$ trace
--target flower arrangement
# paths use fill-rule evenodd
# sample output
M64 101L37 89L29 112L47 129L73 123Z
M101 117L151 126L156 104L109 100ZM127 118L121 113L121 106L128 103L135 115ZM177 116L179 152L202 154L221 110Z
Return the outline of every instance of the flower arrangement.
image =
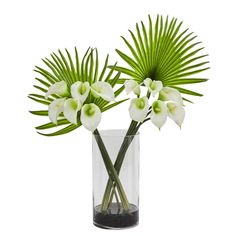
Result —
M43 77L35 79L40 85L33 86L42 93L31 93L28 98L47 106L45 110L30 111L33 115L49 116L50 122L36 127L39 133L46 136L52 136L65 134L83 126L94 134L109 177L104 192L101 208L101 212L107 212L114 195L119 197L122 208L125 212L129 212L129 202L119 177L120 170L130 144L125 138L120 148L116 160L112 163L98 129L102 113L130 99L129 113L131 120L125 136L136 134L144 123L150 121L159 129L166 123L167 118L171 118L180 128L184 120L185 114L185 102L191 102L185 95L202 96L202 94L188 89L182 86L207 81L207 79L195 77L195 75L208 69L207 54L200 54L203 49L193 33L188 31L188 29L182 30L182 22L178 22L176 18L171 19L158 15L154 23L149 15L147 27L143 22L136 24L136 32L129 30L132 41L122 38L128 50L128 54L116 49L117 53L127 66L109 65L109 56L106 57L102 70L99 70L99 57L97 49L89 48L80 61L78 52L75 47L75 59L73 60L71 54L65 49L66 56L59 49L58 53L52 53L50 58L42 59L47 69L36 66L35 71ZM127 95L133 94L134 98L117 99L124 90ZM41 131L56 127L60 128L56 131L48 134Z

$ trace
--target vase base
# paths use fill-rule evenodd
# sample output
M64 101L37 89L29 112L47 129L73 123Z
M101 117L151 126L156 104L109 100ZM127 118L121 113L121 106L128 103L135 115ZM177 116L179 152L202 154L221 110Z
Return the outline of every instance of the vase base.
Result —
M125 229L137 226L138 225L139 217L139 212L138 208L134 205L130 203L130 208L129 212L125 212L123 211L119 208L117 203L112 203L110 207L106 212L103 212L99 209L101 209L101 205L96 206L94 210L94 220L93 222L95 226L100 228L107 229Z

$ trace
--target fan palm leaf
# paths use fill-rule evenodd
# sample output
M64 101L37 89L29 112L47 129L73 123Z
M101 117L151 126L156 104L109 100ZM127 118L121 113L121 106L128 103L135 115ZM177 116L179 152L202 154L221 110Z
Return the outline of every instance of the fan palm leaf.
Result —
M147 28L142 21L141 24L136 23L136 32L129 30L132 39L130 43L125 37L121 36L129 51L129 55L116 48L116 51L123 60L127 63L129 67L116 67L115 69L120 72L127 75L141 84L146 78L150 78L153 80L161 80L164 86L168 86L177 89L182 93L195 96L202 96L202 94L183 88L180 85L199 83L207 81L207 78L197 78L195 75L210 68L206 65L210 62L205 59L208 55L206 54L200 54L204 48L200 46L201 42L196 41L196 36L193 36L193 32L189 33L189 29L182 30L182 22L178 23L176 18L169 19L167 15L166 19L158 14L154 25L151 18L152 17L148 16L149 23ZM123 84L124 80L120 79L119 82Z
M56 95L51 95L47 98L45 98L45 92L47 92L49 87L56 82L65 81L69 87L77 81L88 82L91 84L95 83L97 81L104 81L110 83L113 88L120 77L121 72L115 72L115 64L109 71L108 67L109 55L107 55L106 60L99 75L99 63L98 50L89 48L84 55L80 64L79 55L77 50L75 47L75 59L74 62L71 55L67 49L65 49L65 56L59 49L57 53L52 53L50 59L48 58L42 59L42 60L46 66L46 69L35 65L35 72L42 76L39 78L35 78L38 84L33 86L37 89L38 93L31 93L28 97L38 103L49 106L48 105L55 99L59 97ZM40 132L40 134L47 136L52 136L64 134L72 131L76 129L81 126L78 113L78 124L72 124L61 114L57 123L55 124L51 122L35 127L38 130L43 130L57 127L59 128L57 131L45 134ZM128 99L124 99L111 104L101 98L95 98L92 96L88 96L86 103L93 103L97 105L101 110L103 112L127 100ZM44 110L30 111L32 114L40 116L48 116L48 110ZM115 91L115 98L124 90L124 86L122 86Z

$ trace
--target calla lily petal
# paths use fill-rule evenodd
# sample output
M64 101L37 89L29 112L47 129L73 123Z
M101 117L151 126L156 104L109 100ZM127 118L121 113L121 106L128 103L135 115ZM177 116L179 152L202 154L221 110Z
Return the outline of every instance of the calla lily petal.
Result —
M65 97L69 95L67 85L65 81L59 81L61 82L57 82L51 85L48 90L45 96L46 100L50 95L54 94Z
M185 116L185 111L183 107L178 103L169 102L170 103L167 103L168 111L168 115L180 128L182 124Z
M148 78L147 77L144 81L145 86L148 87L149 87L149 85L152 81L152 79Z
M159 99L165 101L171 101L181 104L179 105L183 105L183 100L181 95L179 91L173 88L167 87L162 87L164 88L160 91L160 95Z
M92 84L91 88L93 96L97 98L102 97L104 100L109 101L114 101L115 99L114 91L113 91L112 87L109 83L101 81L100 81L98 82L97 82L93 84Z
M136 94L138 96L140 96L140 87L138 83L136 82L138 81L132 80L126 80L124 84L125 86L125 88L127 95L131 92L133 91L135 95Z
M154 98L163 87L163 85L161 81L159 80L157 81L149 79L151 78L146 78L144 81L145 86L148 87L149 92L151 93Z
M64 112L63 112L66 119L72 123L75 124L77 124L77 114L79 110L80 110L82 106L79 100L76 100L72 98L70 98L66 100L64 104Z
M151 121L152 123L160 129L165 123L167 119L167 107L165 103L159 100L156 100L152 105L152 111L150 115Z
M71 85L71 94L74 99L78 100L83 104L87 97L88 97L90 89L90 86L88 82L83 82L85 83L79 81L75 82L75 83Z
M93 103L89 103L91 104L86 104L82 107L81 111L81 115L80 120L84 127L93 132L97 127L99 124L101 120L101 112L98 106Z
M147 114L149 106L148 103L148 99L147 97L143 97L141 98L136 98L132 99L130 104L129 111L131 119L138 122L143 122Z
M64 105L66 98L58 98L60 99L56 99L49 104L48 113L50 119L53 123L57 124L57 119L61 112L62 113L64 110Z

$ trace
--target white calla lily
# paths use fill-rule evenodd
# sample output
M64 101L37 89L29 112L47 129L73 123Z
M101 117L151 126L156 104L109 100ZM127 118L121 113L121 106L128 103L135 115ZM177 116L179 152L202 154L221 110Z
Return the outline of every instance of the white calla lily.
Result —
M75 83L71 85L71 94L74 99L78 100L83 104L87 97L88 97L90 89L90 86L88 82L84 82L79 81L75 82Z
M65 118L69 121L74 124L77 124L77 114L79 110L80 110L82 106L79 100L76 100L72 98L67 99L64 103L64 111L63 111Z
M86 104L82 107L81 111L81 115L80 120L84 127L93 132L97 127L99 124L101 120L101 112L98 106L93 103L89 103L91 104Z
M62 113L64 110L64 105L66 98L58 98L60 99L56 99L52 101L49 105L48 110L48 114L49 118L53 123L57 124L57 119L61 112Z
M160 80L156 81L149 78L146 78L144 81L145 86L147 87L149 91L152 95L154 97L160 92L163 87L163 85L161 81Z
M159 100L158 100L154 102L153 101L152 107L152 111L150 115L151 121L152 123L160 129L165 123L166 122L168 113L167 112L167 107L165 103Z
M149 106L148 103L148 99L147 97L143 97L141 98L136 98L132 99L130 104L129 111L131 119L138 122L143 122L147 114Z
M63 97L67 97L69 94L66 82L64 81L59 81L61 82L57 82L51 85L48 90L46 94L45 95L46 100L50 95L55 94Z
M184 108L178 103L170 102L168 104L167 102L168 111L168 115L180 128L182 124L185 116L185 112Z
M132 92L138 96L140 96L140 86L137 82L137 81L130 79L131 80L126 80L124 84L125 86L125 88L127 95L131 92Z
M93 96L97 98L102 97L104 100L109 101L114 101L115 99L114 91L113 91L112 87L109 83L101 81L97 82L91 85L91 89Z
M160 95L159 99L165 101L171 101L181 104L179 105L183 105L183 100L181 95L179 91L173 88L167 87L162 87L164 88L160 91Z

